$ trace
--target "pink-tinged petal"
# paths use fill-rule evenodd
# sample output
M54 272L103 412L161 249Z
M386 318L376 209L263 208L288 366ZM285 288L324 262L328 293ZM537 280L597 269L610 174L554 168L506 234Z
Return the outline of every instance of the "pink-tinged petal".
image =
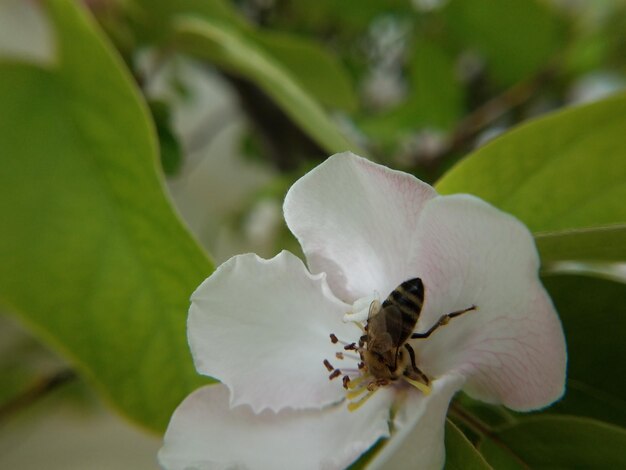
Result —
M411 238L415 231L420 213L425 202L437 195L434 189L411 175L384 167L350 153L341 153L333 156L297 181L290 189L285 199L284 210L286 222L301 244L312 272L327 272L330 288L343 300L350 303L361 297L368 296L377 291L384 297L401 282L407 279L413 271L408 261L412 245Z
M392 396L389 391L380 391L356 412L349 412L343 403L320 410L285 410L277 413L267 410L257 415L246 405L229 409L228 389L220 384L201 388L187 397L174 413L164 439L164 445L159 454L159 461L166 470L247 468L263 470L290 469L344 469L376 442L379 438L388 436L389 408Z
M231 389L231 405L249 404L256 413L268 408L277 411L284 408L319 408L339 400L345 395L339 378L330 382L322 360L328 359L338 367L355 367L357 361L346 357L343 361L334 360L336 351L341 350L341 345L331 343L329 333L335 333L341 340L356 341L361 333L355 325L343 323L342 316L350 307L335 298L326 283L324 274L311 275L300 259L288 252L283 252L268 261L253 254L236 256L223 264L194 292L188 319L188 337L197 370L203 374L217 378Z
M561 323L550 299L538 278L539 260L532 236L523 224L513 217L476 198L467 195L440 196L430 201L423 210L416 242L416 263L425 286L425 302L417 331L425 331L436 322L440 315L475 305L477 309L452 320L429 338L414 341L421 363L428 374L435 377L451 370L457 370L469 378L464 390L475 398L494 403L500 403L517 410L528 410L546 406L561 396L564 390L566 359L565 343Z
M423 470L438 470L442 468L445 460L444 437L445 421L449 404L453 396L463 386L464 378L458 375L447 375L433 381L431 394L427 396L417 393L407 393L394 419L394 433L389 441L376 456L368 467L369 470L412 468Z

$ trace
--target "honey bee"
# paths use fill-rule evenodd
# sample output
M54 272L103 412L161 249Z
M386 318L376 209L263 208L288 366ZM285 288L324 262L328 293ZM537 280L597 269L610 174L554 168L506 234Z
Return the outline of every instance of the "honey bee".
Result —
M446 325L451 319L476 309L475 305L461 310L442 315L436 323L423 333L414 332L417 323L424 303L424 287L421 278L414 278L403 282L391 292L381 305L377 300L371 303L364 335L360 339L357 350L365 367L374 380L366 387L371 390L388 384L403 377L429 386L429 378L417 367L415 353L408 340L427 338L440 327ZM409 361L405 359L403 348L409 354Z
M379 387L387 385L402 378L425 394L430 393L430 378L417 367L415 351L409 343L410 339L426 339L439 328L449 323L451 319L473 310L478 310L475 305L443 315L427 330L422 333L414 332L424 303L424 287L421 278L414 278L403 282L381 303L377 300L371 303L366 324L362 328L365 334L360 337L358 343L346 343L338 339L336 335L330 333L330 339L333 344L344 343L344 350L358 352L361 362L358 367L362 375L352 379L347 371L336 368L326 359L322 362L330 374L328 377L330 381L343 375L343 387L348 390L346 397L350 400L360 397L358 401L348 401L348 411L354 411L364 404ZM336 358L340 360L344 359L344 352L336 352Z

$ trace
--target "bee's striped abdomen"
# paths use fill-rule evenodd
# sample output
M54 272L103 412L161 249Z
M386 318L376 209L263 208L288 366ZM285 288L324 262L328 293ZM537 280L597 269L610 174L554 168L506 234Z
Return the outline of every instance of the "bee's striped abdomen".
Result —
M395 305L402 311L408 313L412 313L416 312L417 314L421 311L424 299L424 291L423 284L420 278L414 278L404 282L393 291L391 293L383 303L383 307L386 307L390 305Z
M414 278L404 282L393 291L382 304L382 308L390 312L387 319L392 322L398 323L395 328L387 328L397 332L397 338L395 338L399 344L405 341L409 337L416 325L421 311L424 300L424 289L423 284L420 278ZM396 310L401 315L391 315L392 310Z

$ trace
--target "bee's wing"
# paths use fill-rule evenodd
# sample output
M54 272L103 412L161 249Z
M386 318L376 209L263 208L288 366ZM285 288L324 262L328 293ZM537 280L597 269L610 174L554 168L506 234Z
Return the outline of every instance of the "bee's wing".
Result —
M380 301L376 299L370 304L368 316L368 322L380 312L382 307Z

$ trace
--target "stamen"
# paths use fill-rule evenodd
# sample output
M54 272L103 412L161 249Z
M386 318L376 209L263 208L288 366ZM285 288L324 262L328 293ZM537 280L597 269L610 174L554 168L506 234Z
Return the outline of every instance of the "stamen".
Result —
M350 381L348 388L350 389L354 389L358 387L366 378L366 376L362 375Z
M344 354L341 352L336 352L336 354L335 355L337 359L342 360L344 359Z
M422 392L426 396L430 395L431 391L431 387L428 385L418 381L409 378L405 376L401 377L410 384Z
M324 359L323 363L325 367L326 367L329 372L331 372L335 369L334 368L330 363L328 360Z
M356 402L352 402L348 403L348 410L351 412L356 410L362 406L375 392L376 390L372 391L370 391L358 401Z
M343 386L346 389L348 389L350 382L350 378L348 375L344 375L343 380L342 378Z
M343 345L344 345L344 350L352 350L357 351L360 349L359 348L355 342L349 343L345 341L339 339L335 334L332 333L329 335L332 343L335 344L339 343Z
M342 374L342 373L339 369L335 369L329 376L329 380L332 380L336 378Z
M359 361L361 357L355 354L345 353L342 354L343 358L343 359L347 358L351 359L355 361ZM353 369L357 370L356 368Z
M368 391L368 390L367 386L362 386L362 387L349 391L346 394L346 399L351 400L363 394L363 392Z

